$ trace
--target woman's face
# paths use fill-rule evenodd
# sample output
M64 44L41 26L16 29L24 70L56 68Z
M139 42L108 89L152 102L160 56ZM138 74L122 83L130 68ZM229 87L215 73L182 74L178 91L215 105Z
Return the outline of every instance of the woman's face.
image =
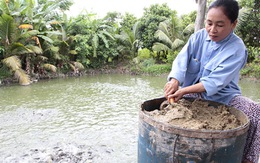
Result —
M221 41L222 40L227 37L230 33L235 27L237 23L237 21L236 21L233 23L231 23L231 21L224 13L222 8L220 7L216 7L218 8L211 8L208 12L206 20L206 25L205 27L208 33L211 40L217 42Z

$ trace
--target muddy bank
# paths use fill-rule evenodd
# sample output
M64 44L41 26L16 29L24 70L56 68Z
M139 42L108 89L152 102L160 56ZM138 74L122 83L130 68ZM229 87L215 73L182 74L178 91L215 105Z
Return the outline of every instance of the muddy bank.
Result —
M120 66L113 68L112 68L108 66L104 66L104 67L97 69L92 69L90 68L83 71L78 71L76 72L72 71L65 73L50 73L50 72L42 74L31 74L29 75L30 77L31 84L43 80L55 79L59 78L78 77L93 75L106 74L124 74L137 75L137 73L136 72L132 72L128 66ZM0 79L0 86L12 85L13 84L19 84L18 79L13 76L12 77L8 77L4 79Z
M175 126L188 129L194 129L215 130L227 130L236 128L242 125L242 122L237 119L235 115L233 115L225 105L214 106L210 106L208 102L200 100L194 100L193 102L185 99L182 99L176 103L170 104L165 100L161 105L159 110L159 108L151 112L145 111L145 113L149 115L155 119L155 120Z

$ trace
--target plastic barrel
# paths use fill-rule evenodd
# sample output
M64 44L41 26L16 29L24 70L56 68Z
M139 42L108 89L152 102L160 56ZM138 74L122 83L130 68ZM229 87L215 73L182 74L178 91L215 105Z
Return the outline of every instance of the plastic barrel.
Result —
M167 99L163 98L157 98L143 102L139 111L139 122L138 145L138 162L141 163L242 163L242 157L247 135L248 128L250 123L248 117L242 112L236 109L230 107L230 112L236 116L244 125L234 129L221 131L219 130L199 130L181 128L157 121L143 112L145 111L152 111L159 108L161 103ZM212 105L221 105L218 103L208 101ZM193 98L188 100L194 100Z

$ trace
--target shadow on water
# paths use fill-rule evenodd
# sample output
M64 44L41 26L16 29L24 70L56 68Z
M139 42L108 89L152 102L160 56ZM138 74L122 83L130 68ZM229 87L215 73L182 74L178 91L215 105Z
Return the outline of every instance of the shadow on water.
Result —
M41 81L25 87L21 86L1 87L0 90L0 148L0 160L4 160L4 162L36 162L52 160L58 162L62 160L69 162L96 162L100 163L104 162L108 163L121 162L137 162L138 113L140 104L146 100L162 96L166 77L133 76L112 74L114 75L105 75L87 76L79 78L57 79L46 81ZM260 100L259 89L257 94L255 88L260 88L260 82L255 85L249 84L253 88L248 88L248 84L246 80L245 83L241 83L243 92L249 97L259 102Z

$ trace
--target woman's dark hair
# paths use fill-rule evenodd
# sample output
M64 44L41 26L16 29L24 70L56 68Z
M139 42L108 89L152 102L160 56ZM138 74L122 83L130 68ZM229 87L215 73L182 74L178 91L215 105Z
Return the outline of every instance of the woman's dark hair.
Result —
M239 6L237 1L235 0L217 0L213 2L209 5L208 11L212 8L222 7L223 9L224 14L230 19L231 23L234 23L237 18L238 18L239 10Z

